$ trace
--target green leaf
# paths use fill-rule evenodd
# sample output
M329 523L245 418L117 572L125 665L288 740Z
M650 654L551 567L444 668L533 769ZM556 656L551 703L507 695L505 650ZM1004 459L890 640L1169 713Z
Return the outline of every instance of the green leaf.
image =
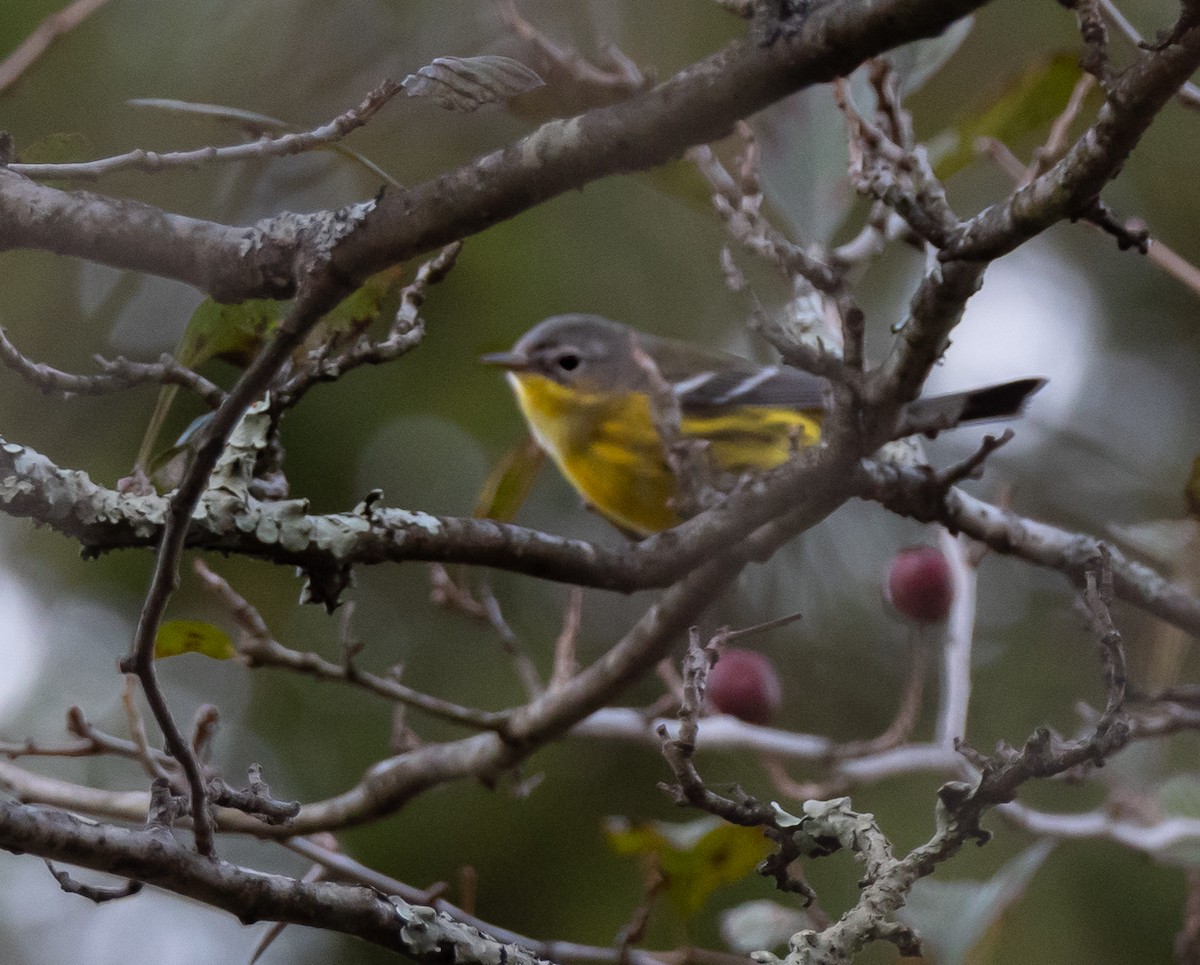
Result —
M1200 454L1193 460L1184 492L1185 500L1190 514L1195 518L1200 518Z
M237 653L229 636L224 631L209 623L191 620L174 620L161 623L155 641L155 658L159 659L189 653L198 653L220 661L236 657Z
M609 844L618 855L639 857L650 862L665 878L665 892L672 906L684 921L692 920L713 892L720 886L738 881L751 874L772 848L760 829L736 826L712 817L706 817L682 824L663 822L633 822L624 818L611 818L605 823Z
M179 363L192 368L212 359L219 358L241 367L247 366L260 349L266 337L278 324L284 303L275 300L254 299L235 304L221 304L209 298L200 304L189 321L176 354Z
M989 137L1010 145L1047 125L1062 113L1081 74L1075 52L1061 52L1033 61L996 97L931 140L930 153L938 177L944 180L970 164L976 157L976 141L982 137Z
M221 304L209 298L203 301L193 312L175 354L178 361L189 368L195 368L213 359L221 359L243 369L249 365L290 306L290 302L264 299L250 300L235 304ZM394 311L396 294L404 277L404 264L399 264L376 273L329 312L322 321L322 332L361 331L386 311ZM165 386L160 392L139 452L138 464L146 467L149 463L160 431L178 391L176 386Z
M933 961L941 965L960 965L983 960L980 955L983 945L993 938L1000 919L1005 910L1019 899L1035 873L1053 849L1055 843L1045 838L1006 863L988 881L922 879L915 884L904 907L896 917L917 930Z
M322 325L326 330L341 331L360 329L377 319L385 309L394 310L394 301L404 275L404 263L383 270L368 278L364 284L344 299L324 317Z
M682 160L674 160L634 175L639 182L667 197L683 202L707 214L711 212L713 191L706 180L691 162Z
M276 134L297 131L299 127L283 120L255 112L222 105L194 102L164 98L136 98L125 101L128 106L161 110L171 113L211 120L234 126L253 137L268 133Z
M91 142L85 134L77 132L60 132L47 135L19 152L18 159L20 163L38 163L55 164L80 162L88 159L92 151Z
M532 437L528 438L501 457L486 479L477 499L474 514L476 518L488 518L503 522L511 522L528 496L538 473L544 461L544 453Z
M265 114L222 105L193 102L162 98L138 98L126 101L129 106L162 110L172 113L209 120L234 127L251 137L260 137L265 134L276 135L301 132L305 129L300 126ZM316 148L337 154L358 164L397 189L403 189L403 185L370 159L338 142L334 142Z
M974 17L966 16L953 23L939 35L900 46L888 52L886 56L899 76L901 85L901 94L906 98L924 86L958 50L974 27Z
M180 363L193 369L214 358L219 358L243 368L249 364L261 347L267 335L278 325L285 303L271 300L250 300L236 304L220 304L210 298L203 301L190 318L175 354ZM161 389L141 443L136 463L144 467L150 463L160 432L178 392L178 386L168 385Z

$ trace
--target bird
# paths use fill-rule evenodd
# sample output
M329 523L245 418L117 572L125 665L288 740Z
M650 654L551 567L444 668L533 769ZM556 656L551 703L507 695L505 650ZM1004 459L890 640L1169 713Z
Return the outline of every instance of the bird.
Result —
M678 502L682 491L664 444L662 410L677 407L679 439L703 441L712 465L723 474L737 475L774 468L788 460L797 450L819 442L823 417L830 404L829 383L824 378L788 365L761 365L734 355L650 334L594 314L562 314L545 319L521 336L510 351L487 354L480 361L504 369L532 435L584 501L624 532L639 539L681 523ZM1007 418L1019 414L1026 400L1046 382L1042 378L1024 378L969 391L919 399L905 407L903 422L915 431L947 428L965 421ZM665 391L673 405L660 405Z

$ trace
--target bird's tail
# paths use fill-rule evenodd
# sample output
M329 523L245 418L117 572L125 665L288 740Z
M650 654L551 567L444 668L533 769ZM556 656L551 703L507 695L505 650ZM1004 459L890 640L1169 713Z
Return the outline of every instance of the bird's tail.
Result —
M932 435L965 422L1010 418L1019 415L1028 398L1047 383L1043 378L1024 378L977 389L917 399L905 408L899 435L924 433Z

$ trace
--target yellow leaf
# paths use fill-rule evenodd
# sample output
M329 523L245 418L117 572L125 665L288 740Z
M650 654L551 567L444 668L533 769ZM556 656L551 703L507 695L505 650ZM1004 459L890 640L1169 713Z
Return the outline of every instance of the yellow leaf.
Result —
M664 822L632 822L623 818L610 818L606 824L608 839L615 852L624 856L637 856L650 861L664 877L666 896L684 922L693 919L713 892L723 885L733 883L751 874L772 848L760 828L734 825L713 817L706 817L682 824Z
M155 659L179 655L185 653L199 653L214 659L223 660L232 658L237 655L231 639L224 631L209 623L191 620L175 620L164 622L159 628L155 642Z

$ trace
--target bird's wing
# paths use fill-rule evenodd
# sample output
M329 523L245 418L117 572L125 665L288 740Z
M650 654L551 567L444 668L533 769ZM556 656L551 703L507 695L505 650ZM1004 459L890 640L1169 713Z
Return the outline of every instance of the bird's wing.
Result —
M734 406L753 406L784 407L805 410L825 408L826 384L824 380L803 371L783 365L754 366L747 363L736 368L709 369L673 383L682 408L686 410L701 410Z
M683 410L710 411L715 408L740 405L785 407L806 410L825 408L827 381L802 370L783 365L761 366L735 355L705 350L679 342L669 342L670 351L655 351L667 340L647 339L647 348L659 367L660 374L673 388Z

